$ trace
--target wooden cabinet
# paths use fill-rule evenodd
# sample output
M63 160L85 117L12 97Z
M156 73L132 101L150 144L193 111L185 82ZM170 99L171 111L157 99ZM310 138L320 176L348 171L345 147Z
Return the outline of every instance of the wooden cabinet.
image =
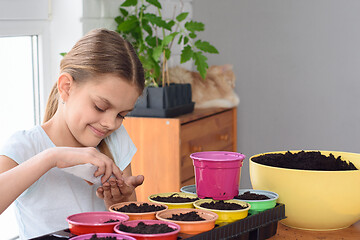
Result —
M237 140L236 135L237 131L236 127L237 115L236 108L227 109L221 108L222 109L195 109L192 113L173 118L127 117L123 123L138 150L132 161L132 169L133 175L137 175L141 174L145 176L145 180L142 186L138 187L136 191L138 200L141 201L146 201L149 195L157 193L179 191L182 186L195 184L194 168L190 154L194 152L203 151L214 151L219 150L236 152Z

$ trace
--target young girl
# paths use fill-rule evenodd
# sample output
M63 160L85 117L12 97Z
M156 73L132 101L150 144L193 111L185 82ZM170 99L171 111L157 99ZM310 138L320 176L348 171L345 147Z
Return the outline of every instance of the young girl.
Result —
M120 37L118 33L103 29L98 29L90 32L78 41L62 60L60 66L60 75L49 97L46 109L44 123L31 129L15 133L7 142L0 152L0 214L14 201L21 239L27 239L46 234L68 227L65 217L79 212L106 211L110 205L118 202L136 200L134 189L144 181L143 175L132 176L130 163L136 149L121 123L125 117L133 108L144 87L144 75L142 66L131 44ZM102 184L92 185L80 178L61 169L87 163L97 166L94 177L101 176Z

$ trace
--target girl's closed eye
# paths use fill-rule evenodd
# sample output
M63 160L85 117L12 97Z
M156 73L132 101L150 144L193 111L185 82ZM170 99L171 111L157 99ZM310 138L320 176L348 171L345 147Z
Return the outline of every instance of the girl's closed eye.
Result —
M94 107L97 111L101 112L105 112L105 110L101 108L96 105L94 105Z
M126 113L125 115L121 115L119 112L118 117L118 118L125 119Z

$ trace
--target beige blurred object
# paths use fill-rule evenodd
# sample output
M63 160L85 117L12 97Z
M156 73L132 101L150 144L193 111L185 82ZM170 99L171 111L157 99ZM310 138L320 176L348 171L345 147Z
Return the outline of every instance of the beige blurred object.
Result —
M169 69L169 77L171 83L190 83L192 88L192 101L195 102L195 108L205 108L218 107L227 108L236 107L240 103L240 99L234 91L236 79L233 70L233 66L229 64L223 65L213 65L208 68L206 78L202 80L202 78L198 72L193 72L179 66Z

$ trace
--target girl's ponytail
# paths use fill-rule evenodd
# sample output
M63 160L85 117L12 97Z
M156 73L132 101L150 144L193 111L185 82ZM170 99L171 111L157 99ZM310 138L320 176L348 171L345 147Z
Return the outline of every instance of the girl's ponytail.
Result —
M58 98L59 98L58 94L57 83L55 83L52 89L48 98L44 116L43 123L47 122L49 120L53 117L57 110L58 106Z

